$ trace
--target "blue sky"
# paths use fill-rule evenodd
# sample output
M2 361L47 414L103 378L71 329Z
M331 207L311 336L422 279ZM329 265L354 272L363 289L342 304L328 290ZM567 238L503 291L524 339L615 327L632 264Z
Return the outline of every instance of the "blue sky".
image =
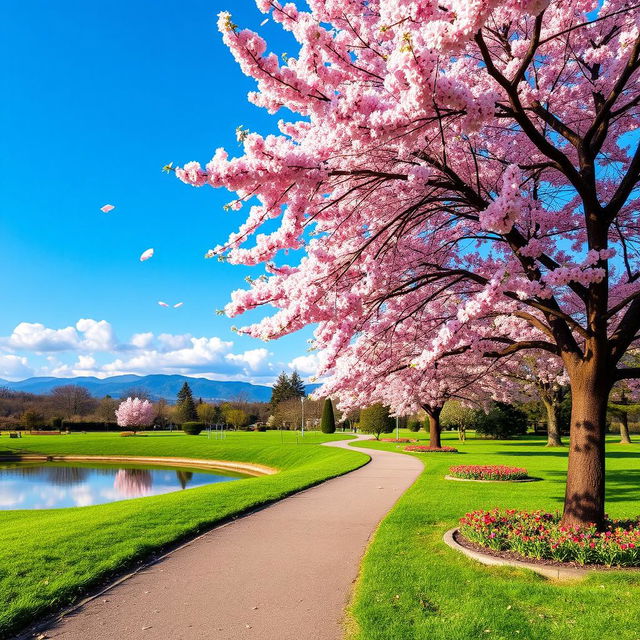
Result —
M275 52L294 52L291 44L272 21L260 28L263 17L250 1L198 0L185 4L161 0L151 3L138 0L96 2L35 0L28 3L10 3L5 7L0 36L3 58L3 98L0 102L3 148L0 158L0 271L2 275L0 327L0 378L18 379L32 375L105 375L119 373L182 373L265 382L294 361L305 375L313 370L313 357L306 354L309 331L267 344L231 333L230 327L243 321L217 316L233 289L244 286L244 277L262 272L202 259L206 250L224 240L242 221L243 212L223 212L222 205L230 200L228 192L190 188L160 171L167 162L207 161L219 145L239 154L234 128L241 124L260 133L275 130L275 119L245 101L255 84L241 73L216 32L216 15L230 9L237 24L259 29ZM181 309L164 309L156 301L185 302ZM137 257L152 246L156 256L142 264ZM108 202L117 208L107 215L98 209Z

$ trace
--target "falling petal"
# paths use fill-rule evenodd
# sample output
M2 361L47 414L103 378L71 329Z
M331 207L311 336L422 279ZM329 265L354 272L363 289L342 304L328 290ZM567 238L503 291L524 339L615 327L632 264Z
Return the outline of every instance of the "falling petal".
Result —
M145 261L153 257L154 253L154 249L150 248L143 252L140 257L140 261Z
M108 213L114 209L115 209L115 206L110 204L106 204L100 208L101 211L105 213Z
M182 302L180 302L175 304L174 303L173 308L177 308L181 307L184 303Z
M263 20L260 24L260 26L264 26L269 20L269 18L267 18Z
M163 307L169 307L169 303L168 305L167 303L162 301L158 301L158 305L159 305Z

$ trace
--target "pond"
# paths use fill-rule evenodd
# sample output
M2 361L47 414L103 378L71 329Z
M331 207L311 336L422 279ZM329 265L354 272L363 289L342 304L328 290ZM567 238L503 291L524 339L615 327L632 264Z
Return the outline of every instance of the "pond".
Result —
M124 463L114 464L45 462L29 463L0 463L0 510L31 509L46 509L87 506L173 492L221 482L228 482L251 476L219 469L194 469Z

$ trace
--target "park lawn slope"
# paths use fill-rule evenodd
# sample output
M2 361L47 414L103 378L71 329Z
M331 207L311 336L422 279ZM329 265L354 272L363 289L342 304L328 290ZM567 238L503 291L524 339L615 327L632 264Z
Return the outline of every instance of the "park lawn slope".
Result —
M200 533L218 522L359 467L367 462L369 456L353 451L317 446L322 441L346 438L342 436L327 437L305 436L304 444L296 445L292 435L289 442L281 443L279 435L271 433L231 434L225 441L208 440L206 436L164 435L130 438L101 434L61 436L36 436L2 442L0 453L16 452L49 454L171 456L254 462L280 469L278 474L217 484L156 496L87 507L51 510L0 511L0 637L4 638L45 615L72 603L89 590L159 550Z
M515 442L471 439L459 444L452 434L444 434L443 444L457 447L462 453L416 454L426 463L424 472L382 522L366 554L351 608L352 624L351 640L476 640L480 638L499 640L599 640L605 638L638 640L640 625L640 572L599 572L576 584L549 581L534 573L507 567L493 568L478 564L444 545L442 537L466 511L496 507L557 511L562 508L568 448L548 449L541 438L524 438ZM640 445L619 445L612 435L607 446L607 501L610 517L637 517L640 513ZM502 464L527 468L530 476L542 477L545 481L526 484L454 482L443 479L452 464ZM402 452L399 445L368 442L354 445ZM401 436L416 436L405 431Z

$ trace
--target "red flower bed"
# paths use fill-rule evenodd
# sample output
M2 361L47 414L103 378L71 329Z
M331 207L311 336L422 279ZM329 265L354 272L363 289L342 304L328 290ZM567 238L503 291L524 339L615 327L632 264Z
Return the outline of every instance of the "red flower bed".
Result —
M540 511L532 512L494 509L489 511L478 510L467 514L460 520L460 533L469 541L496 551L510 551L529 558L553 560L563 562L574 562L581 565L596 564L611 566L636 566L640 564L640 518L632 521L610 521L605 531L598 531L595 526L579 527L565 527L560 525L560 516Z
M415 443L419 441L417 439L403 438L382 438L381 437L380 442L404 443Z
M501 465L459 465L450 467L449 471L449 475L458 478L478 480L489 480L504 481L525 479L529 477L526 469Z
M439 447L432 447L424 445L412 445L404 447L403 451L420 452L426 452L424 453L433 452L457 452L459 451L455 448L447 446Z

